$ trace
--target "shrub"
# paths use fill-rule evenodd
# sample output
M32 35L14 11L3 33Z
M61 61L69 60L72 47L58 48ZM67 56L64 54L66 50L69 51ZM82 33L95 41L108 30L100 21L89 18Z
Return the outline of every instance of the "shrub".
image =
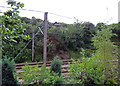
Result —
M52 72L58 73L59 76L61 76L62 69L61 64L62 66L62 61L58 59L58 56L56 56L53 60L51 64L51 72L54 71Z
M39 77L37 77L40 75L40 71L38 65L36 66L31 66L26 64L26 65L22 67L22 70L25 71L19 74L17 74L18 77L22 77L22 80L25 81L20 84L28 84L35 83L39 82ZM36 76L37 74L38 76Z
M54 79L52 80L52 83L54 81L53 85L54 84L56 85L59 84L59 85L62 84L62 76L61 76L61 72L62 72L62 61L58 59L58 56L54 57L53 61L52 62L51 64L50 72L52 76L49 77L53 77L54 76ZM59 75L57 76L57 75ZM55 79L55 80L54 80Z
M57 72L56 74L53 70L50 74L50 68L45 68L45 67L44 63L41 68L41 71L38 66L39 65L35 66L26 65L21 68L25 71L23 73L17 74L18 77L22 76L22 80L25 80L20 84L30 84L37 85L44 84L49 85L47 84L51 85L55 85L57 82L62 80L62 76L59 77Z
M10 61L10 59L4 58L2 61L2 86L18 86L17 83L18 83L15 77L14 78L14 73L16 73L16 71L14 65L14 60Z
M58 75L60 74L53 72L47 74L47 78L45 80L44 78L43 84L49 85L50 86L50 85L53 86L53 85L57 86L60 85L58 86L62 85L62 83L63 77L61 76Z
M69 65L69 71L68 69L69 74L70 75L65 78L67 78L66 81L67 84L83 84L81 85L86 84L103 84L104 80L103 82L104 78L103 69L101 64L99 64L99 60L94 57L87 59L83 58L82 61L77 61L77 62L73 60L72 64L69 63L70 67Z

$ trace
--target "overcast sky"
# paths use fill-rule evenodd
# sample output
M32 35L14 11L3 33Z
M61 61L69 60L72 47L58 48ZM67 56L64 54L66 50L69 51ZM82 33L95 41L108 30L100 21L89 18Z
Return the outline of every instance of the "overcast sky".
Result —
M48 20L52 22L56 22L54 21L60 22L71 23L75 22L75 18L79 19L81 21L88 21L93 23L96 24L100 22L104 22L109 21L109 23L107 24L116 23L118 22L118 3L120 0L16 0L24 3L24 9L38 10L41 11L48 12ZM44 19L44 13L39 12L35 12L25 11L20 10L20 16L25 17L27 17L32 18L30 17L35 16L37 18ZM8 0L0 0L0 6L8 6L6 2ZM68 18L57 16L49 13L52 13L68 17L71 17L69 18ZM5 11L7 9L3 8L0 8L1 11ZM73 19L70 19L71 18Z

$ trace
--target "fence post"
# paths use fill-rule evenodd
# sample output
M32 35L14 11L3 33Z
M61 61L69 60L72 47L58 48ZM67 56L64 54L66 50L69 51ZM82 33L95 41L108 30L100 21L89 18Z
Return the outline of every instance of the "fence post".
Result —
M46 66L47 53L47 16L48 12L45 12L44 15L44 38L43 42L44 40L43 53L43 62L45 65Z

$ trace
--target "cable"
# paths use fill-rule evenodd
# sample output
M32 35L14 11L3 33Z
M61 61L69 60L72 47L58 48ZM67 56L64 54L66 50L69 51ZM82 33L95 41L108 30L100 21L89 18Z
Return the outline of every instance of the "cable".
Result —
M21 10L29 11L40 12L44 13L44 11L40 11L28 9L18 9ZM2 8L12 8L12 7L0 6Z
M44 13L44 11L40 11L28 9L18 9L20 10L31 11L35 12L39 12Z
M10 8L12 7L0 6L2 8Z
M62 17L70 19L74 19L73 18L65 16L64 16L57 14L49 12L48 13L53 15Z
M69 17L57 14L51 12L47 12L52 15L58 16L69 19L75 19L70 17ZM28 9L18 9L21 10L28 11L37 12L46 13L43 11L34 10ZM0 6L2 8L10 8L12 7Z
M27 46L32 40L33 39L34 39L34 38L40 31L43 35L43 33L40 27L39 26L39 30L32 38L32 39L29 40L29 41L25 46L18 54L15 58L16 59L20 54Z

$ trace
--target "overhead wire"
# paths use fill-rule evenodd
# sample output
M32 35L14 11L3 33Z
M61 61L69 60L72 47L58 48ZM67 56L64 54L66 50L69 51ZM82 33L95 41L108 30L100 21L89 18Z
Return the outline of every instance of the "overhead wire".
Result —
M21 52L25 49L32 40L33 39L34 39L34 38L40 31L43 35L43 33L40 27L39 26L39 30L32 38L32 39L30 39L23 49L16 55L15 59L19 56ZM48 12L49 14L61 17L69 19L76 19L74 18L73 18L61 15L50 12ZM18 9L21 10L28 11L37 12L46 13L43 11L37 10L25 9ZM13 7L0 6L0 8L9 8L9 9Z
M56 13L48 12L49 14L61 17L69 19L75 19L70 17L57 14ZM36 10L26 9L22 9L24 8L18 10L30 11L35 12L38 12L45 13L45 11ZM0 6L0 8L10 8L12 7Z

